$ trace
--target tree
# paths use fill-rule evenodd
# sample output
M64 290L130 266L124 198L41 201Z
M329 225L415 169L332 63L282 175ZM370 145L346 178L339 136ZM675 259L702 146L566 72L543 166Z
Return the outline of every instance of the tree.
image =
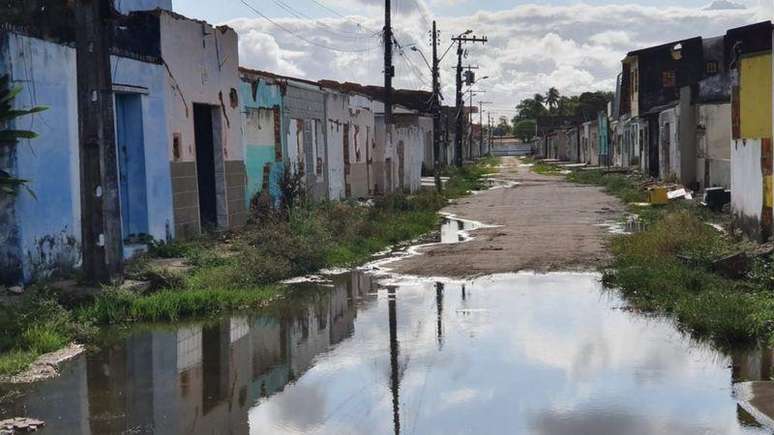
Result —
M15 109L13 104L17 95L21 92L22 88L18 86L10 86L10 79L8 75L2 75L0 78L0 161L7 155L10 148L16 146L19 139L33 139L37 137L37 134L31 131L13 129L11 124L18 118L47 110L47 108L42 106L37 106L27 109ZM26 189L30 194L34 196L34 194L28 186L29 180L18 178L14 176L5 168L0 168L0 195L17 195L22 187Z
M526 119L517 122L519 123L514 124L513 131L513 135L525 142L529 142L535 137L537 125L535 120L531 119Z
M555 113L559 106L560 97L560 93L555 87L551 87L547 93L545 99L545 101L549 108L549 112Z
M503 116L500 116L497 125L493 131L494 136L505 136L510 134L511 130L511 126L509 125L507 117Z

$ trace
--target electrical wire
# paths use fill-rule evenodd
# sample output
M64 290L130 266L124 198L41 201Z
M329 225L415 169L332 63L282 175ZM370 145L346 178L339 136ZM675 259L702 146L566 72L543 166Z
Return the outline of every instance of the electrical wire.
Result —
M316 19L297 10L288 4L281 0L271 0L278 6L297 18L305 20L308 20L328 32L339 38L354 40L362 39L365 35L359 32L348 32L335 29L327 24ZM358 35L356 36L347 36L349 35Z
M321 48L336 52L353 53L362 53L371 51L371 48L363 49L345 49L334 47L309 39L286 27L264 14L245 0L238 0L244 5L252 11L273 25L279 28L301 40L311 45Z

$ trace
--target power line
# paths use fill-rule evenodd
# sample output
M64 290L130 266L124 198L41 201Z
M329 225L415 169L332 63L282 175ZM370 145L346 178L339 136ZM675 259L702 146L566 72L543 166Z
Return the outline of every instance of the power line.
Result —
M245 0L238 0L255 13L270 23L279 28L301 40L311 45L337 52L354 53L362 53L371 51L371 48L363 49L342 49L326 45L307 38L291 30L267 16L250 4Z
M358 22L347 16L326 5L322 2L317 0L310 0L315 4L333 14L339 17L347 20L361 28L365 29L367 31L372 34L377 34L381 32L381 30L376 30L370 29L362 24L363 23Z
M362 39L364 35L362 33L337 30L323 22L316 19L297 10L288 4L281 0L271 0L278 6L297 18L308 20L337 37L354 40L357 39ZM344 36L346 35L358 35L356 36Z

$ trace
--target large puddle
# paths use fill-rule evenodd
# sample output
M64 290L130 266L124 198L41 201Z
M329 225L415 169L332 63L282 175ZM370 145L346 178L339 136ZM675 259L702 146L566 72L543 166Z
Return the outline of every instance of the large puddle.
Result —
M364 272L356 271L334 277L331 283L301 290L300 300L260 313L177 327L145 327L65 366L63 376L19 392L0 388L9 403L0 407L0 418L27 416L47 421L46 434L434 434L467 433L548 434L768 434L735 402L733 382L772 378L772 352L725 356L680 334L668 320L633 314L615 294L602 289L595 274L503 275L461 283L412 282L384 289Z

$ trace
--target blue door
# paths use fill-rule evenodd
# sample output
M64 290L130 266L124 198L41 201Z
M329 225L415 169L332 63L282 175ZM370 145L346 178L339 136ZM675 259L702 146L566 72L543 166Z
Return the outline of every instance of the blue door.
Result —
M122 230L124 239L135 243L148 234L147 182L146 177L144 140L142 114L142 96L138 94L116 94L116 141L118 150L120 185L120 197L122 220Z

